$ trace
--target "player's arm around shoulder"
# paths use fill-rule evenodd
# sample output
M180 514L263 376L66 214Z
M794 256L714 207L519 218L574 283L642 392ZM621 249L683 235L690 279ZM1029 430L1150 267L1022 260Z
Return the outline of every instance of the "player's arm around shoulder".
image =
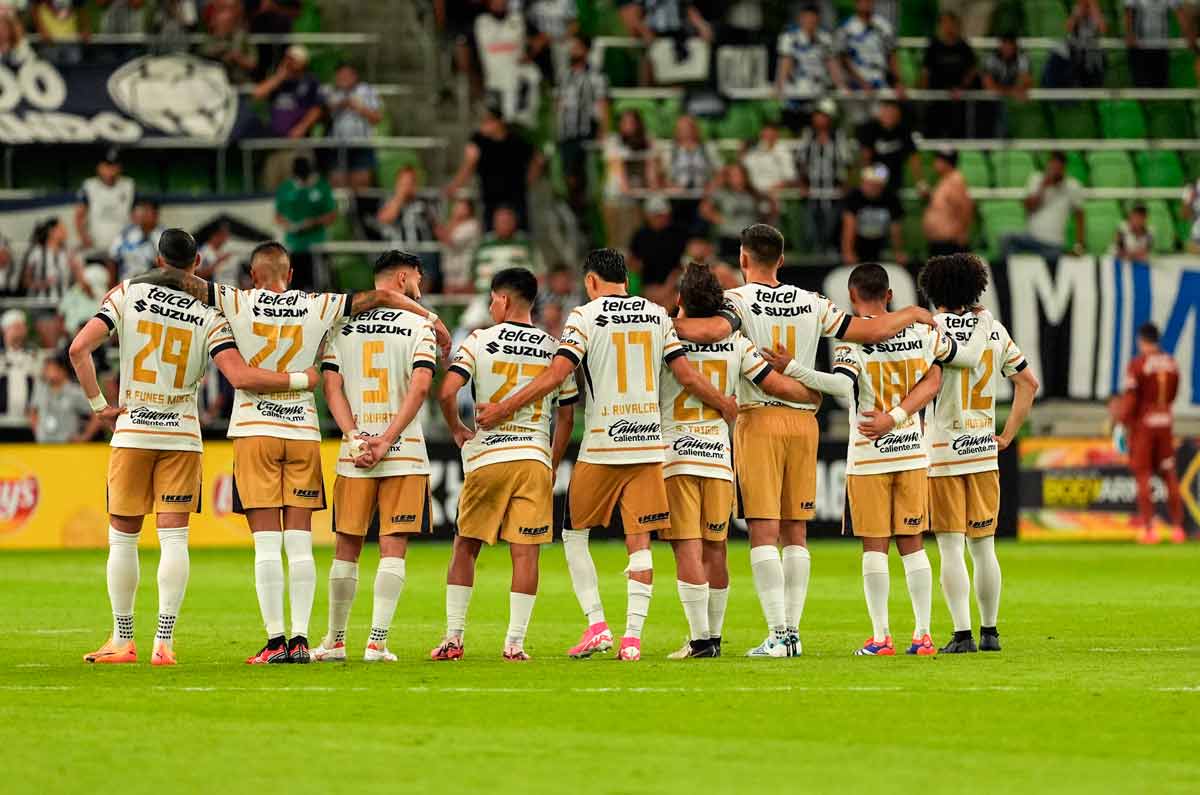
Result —
M704 377L685 355L674 356L667 363L676 379L684 390L712 408L720 412L727 423L732 426L736 420L738 409L736 398L722 394L716 389L708 378Z
M865 344L877 343L895 336L910 325L919 324L933 327L935 323L932 315L926 308L916 306L909 307L871 318L847 316L848 320L838 337L845 340Z
M512 416L522 408L543 398L555 390L575 371L578 361L560 349L547 368L530 382L516 392L498 403L484 403L477 406L476 421L480 428L493 428Z

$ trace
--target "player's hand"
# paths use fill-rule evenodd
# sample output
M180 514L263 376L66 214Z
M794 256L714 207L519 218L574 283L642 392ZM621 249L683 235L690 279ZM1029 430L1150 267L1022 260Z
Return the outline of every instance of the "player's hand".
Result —
M787 366L792 361L792 357L789 351L781 345L776 345L769 349L760 349L760 354L770 365L776 372L783 373Z
M107 406L96 414L105 428L112 432L118 417L127 410L121 406Z
M1006 437L1002 434L993 436L996 443L998 452L1004 450L1012 443L1012 439Z
M859 431L868 439L877 439L889 433L895 427L895 420L889 413L871 410L862 413L860 417Z
M466 443L474 438L476 432L460 423L451 431L453 440L457 447L462 448Z
M725 422L732 427L735 423L738 413L738 405L737 400L733 397L725 397L722 402L722 405L720 410Z
M368 453L371 457L373 461L373 465L383 460L392 447L394 441L383 435L372 437L366 439Z
M936 328L936 323L931 313L923 307L917 306L910 306L907 310L913 323L922 324L927 326Z
M449 331L440 317L433 325L433 329L437 346L441 355L443 362L449 362L452 351L452 338Z
M507 410L503 408L503 403L483 403L477 405L475 417L477 426L486 429L490 429L498 425L506 419L510 414Z

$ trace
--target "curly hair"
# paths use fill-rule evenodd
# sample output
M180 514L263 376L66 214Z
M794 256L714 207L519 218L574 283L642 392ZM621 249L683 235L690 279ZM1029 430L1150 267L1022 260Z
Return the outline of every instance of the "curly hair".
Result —
M974 306L988 285L988 271L982 260L973 254L957 253L949 255L930 258L918 276L918 289L937 307L943 307L949 310L961 310Z
M715 316L720 310L724 301L724 293L716 276L708 265L689 262L685 268L679 282L680 302L689 318L698 318Z

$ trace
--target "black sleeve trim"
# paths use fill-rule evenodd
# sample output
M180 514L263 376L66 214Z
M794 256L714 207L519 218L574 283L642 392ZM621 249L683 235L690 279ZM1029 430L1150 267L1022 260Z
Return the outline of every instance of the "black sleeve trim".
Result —
M422 360L414 362L413 367L414 372L417 368L428 368L431 372L436 373L436 366L432 362Z
M681 347L680 347L664 355L664 361L669 364L679 357L686 357L686 351Z
M210 357L214 357L225 350L237 350L236 344L232 342L225 342L210 350Z
M217 304L216 297L216 283L210 280L208 283L207 298L207 305L214 308Z
M838 375L842 375L848 378L853 382L857 382L857 376L853 371L848 368L842 367L836 367L832 370L832 374Z
M97 313L94 317L103 321L108 328L111 333L115 329L115 324L112 319L103 313Z
M471 375L463 368L457 364L452 364L447 368L447 372L452 372L462 376L468 384L471 379Z
M958 346L956 341L952 337L947 337L947 339L950 343L950 348L949 352L946 356L936 360L939 364L943 362L950 362L954 360L958 353Z
M1024 360L1014 369L1014 375L1022 371L1028 367L1028 362Z
M355 293L354 291L348 291L345 293L346 299L344 307L343 317L350 318L352 315L351 309Z
M752 382L756 385L761 384L769 376L772 371L771 367L768 365L762 368L759 373L752 378Z
M726 320L730 323L731 329L731 333L736 332L741 329L742 323L740 318L736 313L726 309L718 311L717 316Z
M851 315L847 314L844 317L842 322L836 331L834 335L837 339L843 339L848 330L852 320Z
M321 371L326 372L340 372L340 369L338 365L332 362L322 362L320 367Z
M572 363L574 367L578 367L581 361L581 359L572 351L569 348L565 347L560 347L556 353L556 356L561 356L568 359Z
M580 401L581 394L577 392L574 396L566 398L559 399L558 404L560 406L574 405Z

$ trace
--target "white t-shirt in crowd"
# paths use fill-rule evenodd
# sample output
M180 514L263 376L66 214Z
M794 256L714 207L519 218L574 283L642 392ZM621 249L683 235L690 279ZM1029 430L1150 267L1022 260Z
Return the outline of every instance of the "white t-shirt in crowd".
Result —
M1042 201L1038 208L1029 214L1028 223L1028 234L1039 241L1060 246L1065 245L1065 233L1067 221L1071 212L1082 207L1083 200L1081 184L1074 177L1065 176L1062 181L1055 185L1047 187L1042 196ZM1036 194L1043 180L1043 174L1038 171L1030 175L1026 185L1026 197Z

